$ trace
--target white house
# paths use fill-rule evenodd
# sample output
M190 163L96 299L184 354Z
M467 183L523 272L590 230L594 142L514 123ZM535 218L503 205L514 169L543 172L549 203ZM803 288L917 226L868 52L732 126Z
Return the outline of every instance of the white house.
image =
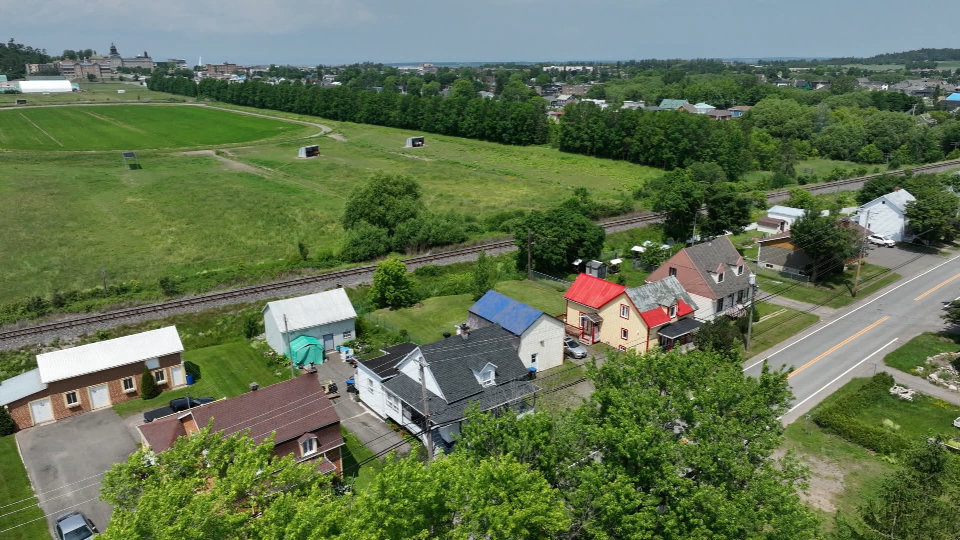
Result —
M264 322L267 342L278 354L287 354L287 342L301 336L309 336L321 340L326 350L332 350L346 342L355 338L355 324L356 313L344 289L339 288L310 295L270 302L263 309Z
M535 368L538 372L562 365L564 353L563 338L565 334L563 322L545 313L495 291L491 289L468 310L467 328L475 329L498 324L514 336L513 343L521 360L526 368Z
M895 241L903 241L907 235L907 221L905 215L907 203L916 200L914 196L904 189L897 188L892 192L881 196L860 207L857 214L853 219L860 225L879 235L888 236Z
M796 208L788 207L780 205L775 205L768 210L767 217L782 220L786 222L786 229L789 229L796 220L800 218L805 214L805 210ZM783 230L779 230L778 232L783 232Z
M532 399L538 388L529 381L529 372L524 366L513 347L513 335L499 326L489 326L421 346L415 346L407 353L399 346L386 349L389 356L359 361L355 382L362 400L383 417L389 418L423 440L426 428L432 432L435 446L448 450L452 447L470 405L477 403L481 411L511 410L520 415L533 409L527 401ZM423 385L427 393L426 405L423 399Z

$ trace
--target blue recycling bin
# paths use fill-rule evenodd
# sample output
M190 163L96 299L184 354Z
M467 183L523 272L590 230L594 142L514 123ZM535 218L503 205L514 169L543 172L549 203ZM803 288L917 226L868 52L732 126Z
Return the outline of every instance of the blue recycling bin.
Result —
M194 378L193 374L187 373L186 376L186 384L189 386L194 384Z

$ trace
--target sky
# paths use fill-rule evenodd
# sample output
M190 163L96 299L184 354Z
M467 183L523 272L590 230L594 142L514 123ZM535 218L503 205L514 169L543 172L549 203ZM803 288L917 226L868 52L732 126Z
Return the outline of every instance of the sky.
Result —
M326 65L370 61L389 63L434 62L619 60L655 58L821 57L863 56L921 48L959 47L960 2L940 2L922 21L904 22L907 5L896 0L724 0L672 2L663 0L315 0L84 0L0 0L0 36L57 54L66 49L93 49L105 55L114 41L124 57L148 51L155 61L181 57L193 66L201 56L204 63Z

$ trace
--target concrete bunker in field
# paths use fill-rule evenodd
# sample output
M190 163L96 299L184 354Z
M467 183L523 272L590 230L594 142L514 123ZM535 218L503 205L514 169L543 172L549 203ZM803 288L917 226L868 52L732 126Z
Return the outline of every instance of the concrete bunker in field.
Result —
M405 148L417 148L425 146L425 136L416 136L407 138Z

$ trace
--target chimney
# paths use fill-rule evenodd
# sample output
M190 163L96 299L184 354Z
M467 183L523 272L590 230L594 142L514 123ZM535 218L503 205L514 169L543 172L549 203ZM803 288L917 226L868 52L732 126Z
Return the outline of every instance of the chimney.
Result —
M444 332L442 335L444 339L451 337L451 334L448 332Z
M897 192L902 188L898 187L895 187L893 191L896 192Z
M259 387L258 383L256 382L251 382L249 386L251 391L256 391Z

